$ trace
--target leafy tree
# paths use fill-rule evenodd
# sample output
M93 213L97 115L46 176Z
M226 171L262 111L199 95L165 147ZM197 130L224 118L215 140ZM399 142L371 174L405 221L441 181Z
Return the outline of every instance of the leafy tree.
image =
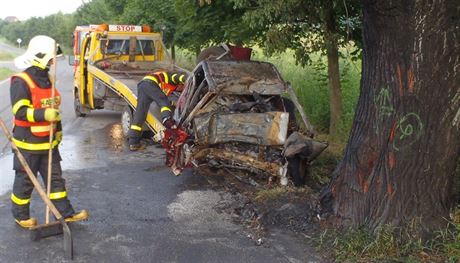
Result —
M33 17L25 21L9 23L5 24L1 29L1 33L9 42L16 43L16 38L21 38L25 46L33 36L40 35L48 35L56 39L61 45L70 46L71 42L71 33L73 29L73 19L72 15L63 14L59 12L59 13L44 17Z
M4 20L0 19L0 33L3 29L3 28L9 24L11 23Z
M107 24L116 22L119 16L117 12L119 7L113 4L113 1L99 0L92 0L92 1L84 3L79 7L75 13L74 24L77 25L83 25L98 24L107 23ZM120 0L120 4L127 2Z
M242 18L245 12L244 8L235 7L231 1L221 0L214 0L211 5L200 5L197 1L183 0L176 0L175 5L177 21L175 38L178 45L185 48L198 52L204 47L225 42L236 43L246 43L259 37L261 32L257 26L251 28Z
M176 16L176 12L174 8L174 0L155 0L151 1L133 0L125 1L125 5L122 9L119 1L108 1L111 2L115 2L116 11L120 13L120 22L130 24L144 24L152 26L154 31L163 33L163 38L167 46L171 47L173 51L173 57L174 55L174 36L175 34L177 21Z
M121 22L133 24L148 24L153 26L154 30L162 32L166 45L171 47L173 51L175 45L194 51L197 53L204 47L213 44L225 42L233 42L238 43L247 41L255 36L254 29L248 27L242 19L244 13L242 9L236 8L230 1L220 0L213 1L213 6L205 5L201 5L195 1L185 0L155 0L151 1L131 0L127 0L123 1L123 5L117 1L109 0L108 5L116 9Z
M363 225L373 229L385 224L397 226L418 225L422 232L428 232L445 227L453 203L452 192L456 166L460 155L460 92L458 63L460 59L457 34L460 23L457 0L448 0L439 2L406 0L402 1L366 0L364 4L363 23L363 72L361 82L361 91L351 134L343 159L334 172L333 179L322 195L323 206L332 200L332 210L342 224Z
M110 11L115 15L118 16L122 15L125 9L125 8L130 0L104 0L105 4L109 7Z

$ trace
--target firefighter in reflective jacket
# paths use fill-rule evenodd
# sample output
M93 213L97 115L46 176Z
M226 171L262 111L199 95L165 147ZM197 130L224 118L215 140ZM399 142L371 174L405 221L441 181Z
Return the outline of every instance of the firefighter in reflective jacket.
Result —
M35 176L39 173L47 186L48 164L48 156L50 148L52 149L51 181L50 198L61 213L66 221L80 221L88 218L88 212L84 210L76 213L67 197L67 193L60 164L61 158L57 147L62 139L62 129L59 110L60 100L60 94L55 88L53 98L53 88L48 74L50 65L54 62L55 53L59 54L60 50L54 39L47 36L35 36L30 40L27 52L15 59L15 66L25 71L11 77L10 91L12 110L14 116L13 141L22 153ZM12 212L17 224L24 228L31 228L37 224L37 220L30 217L29 210L31 196L33 185L15 154L13 166L15 177L11 198L12 202ZM54 137L50 145L49 139L51 128L53 130Z
M128 135L130 148L131 151L136 151L144 147L141 143L141 137L142 127L145 121L151 103L154 101L159 105L163 125L168 129L172 128L176 124L172 118L172 107L168 97L171 94L175 91L182 91L183 85L186 79L186 75L181 72L171 72L161 71L145 76L142 81L139 82L138 87L138 101L134 117L130 127L130 130Z

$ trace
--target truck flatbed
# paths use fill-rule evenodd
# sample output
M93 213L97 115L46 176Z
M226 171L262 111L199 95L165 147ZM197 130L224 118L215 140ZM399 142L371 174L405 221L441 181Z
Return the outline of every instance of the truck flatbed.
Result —
M94 77L96 81L98 80L102 82L104 86L108 87L120 97L124 99L125 102L129 104L130 108L134 110L137 105L137 85L145 76L154 70L161 70L159 69L169 70L173 69L178 70L173 66L157 65L151 69L134 69L127 67L123 69L101 69L98 67L89 65L88 70ZM152 103L149 110L146 121L146 127L154 132L159 131L163 129L160 119L160 109L156 103ZM122 121L123 129L128 129L126 121ZM96 84L96 90L98 87Z

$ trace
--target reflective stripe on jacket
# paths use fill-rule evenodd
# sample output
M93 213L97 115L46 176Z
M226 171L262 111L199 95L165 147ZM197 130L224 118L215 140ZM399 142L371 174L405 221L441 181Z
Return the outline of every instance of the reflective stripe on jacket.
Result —
M166 72L156 72L152 74L146 76L142 79L147 79L152 81L156 83L161 89L163 93L167 96L168 96L176 90L177 86L184 83L185 81L185 75L181 73L177 73L169 74Z
M27 106L27 120L19 120L15 119L13 123L17 126L26 127L30 127L31 131L34 136L41 137L45 137L50 135L50 128L51 123L46 121L39 122L35 122L33 115L33 111L36 109L50 108L53 103L52 92L52 88L48 88L44 89L39 87L32 79L27 73L23 72L12 76L12 80L17 77L22 79L26 82L30 92L32 101L22 100L13 105L13 115L23 106ZM60 95L57 89L54 89L55 94L54 99L54 108L59 108L60 102ZM53 123L52 125L54 133L56 132L56 123Z

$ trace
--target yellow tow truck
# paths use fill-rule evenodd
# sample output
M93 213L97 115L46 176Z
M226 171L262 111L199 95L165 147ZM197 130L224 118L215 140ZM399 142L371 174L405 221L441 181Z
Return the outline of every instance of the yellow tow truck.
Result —
M114 25L103 24L87 26L77 26L74 32L74 56L69 60L74 67L74 109L77 117L84 117L93 110L102 109L114 110L122 112L121 119L123 134L127 134L137 102L137 84L148 73L158 70L183 70L174 65L165 47L160 33L152 32L149 26L131 25ZM165 127L161 124L159 107L152 102L143 130L158 134ZM159 137L155 136L154 139L158 141Z

